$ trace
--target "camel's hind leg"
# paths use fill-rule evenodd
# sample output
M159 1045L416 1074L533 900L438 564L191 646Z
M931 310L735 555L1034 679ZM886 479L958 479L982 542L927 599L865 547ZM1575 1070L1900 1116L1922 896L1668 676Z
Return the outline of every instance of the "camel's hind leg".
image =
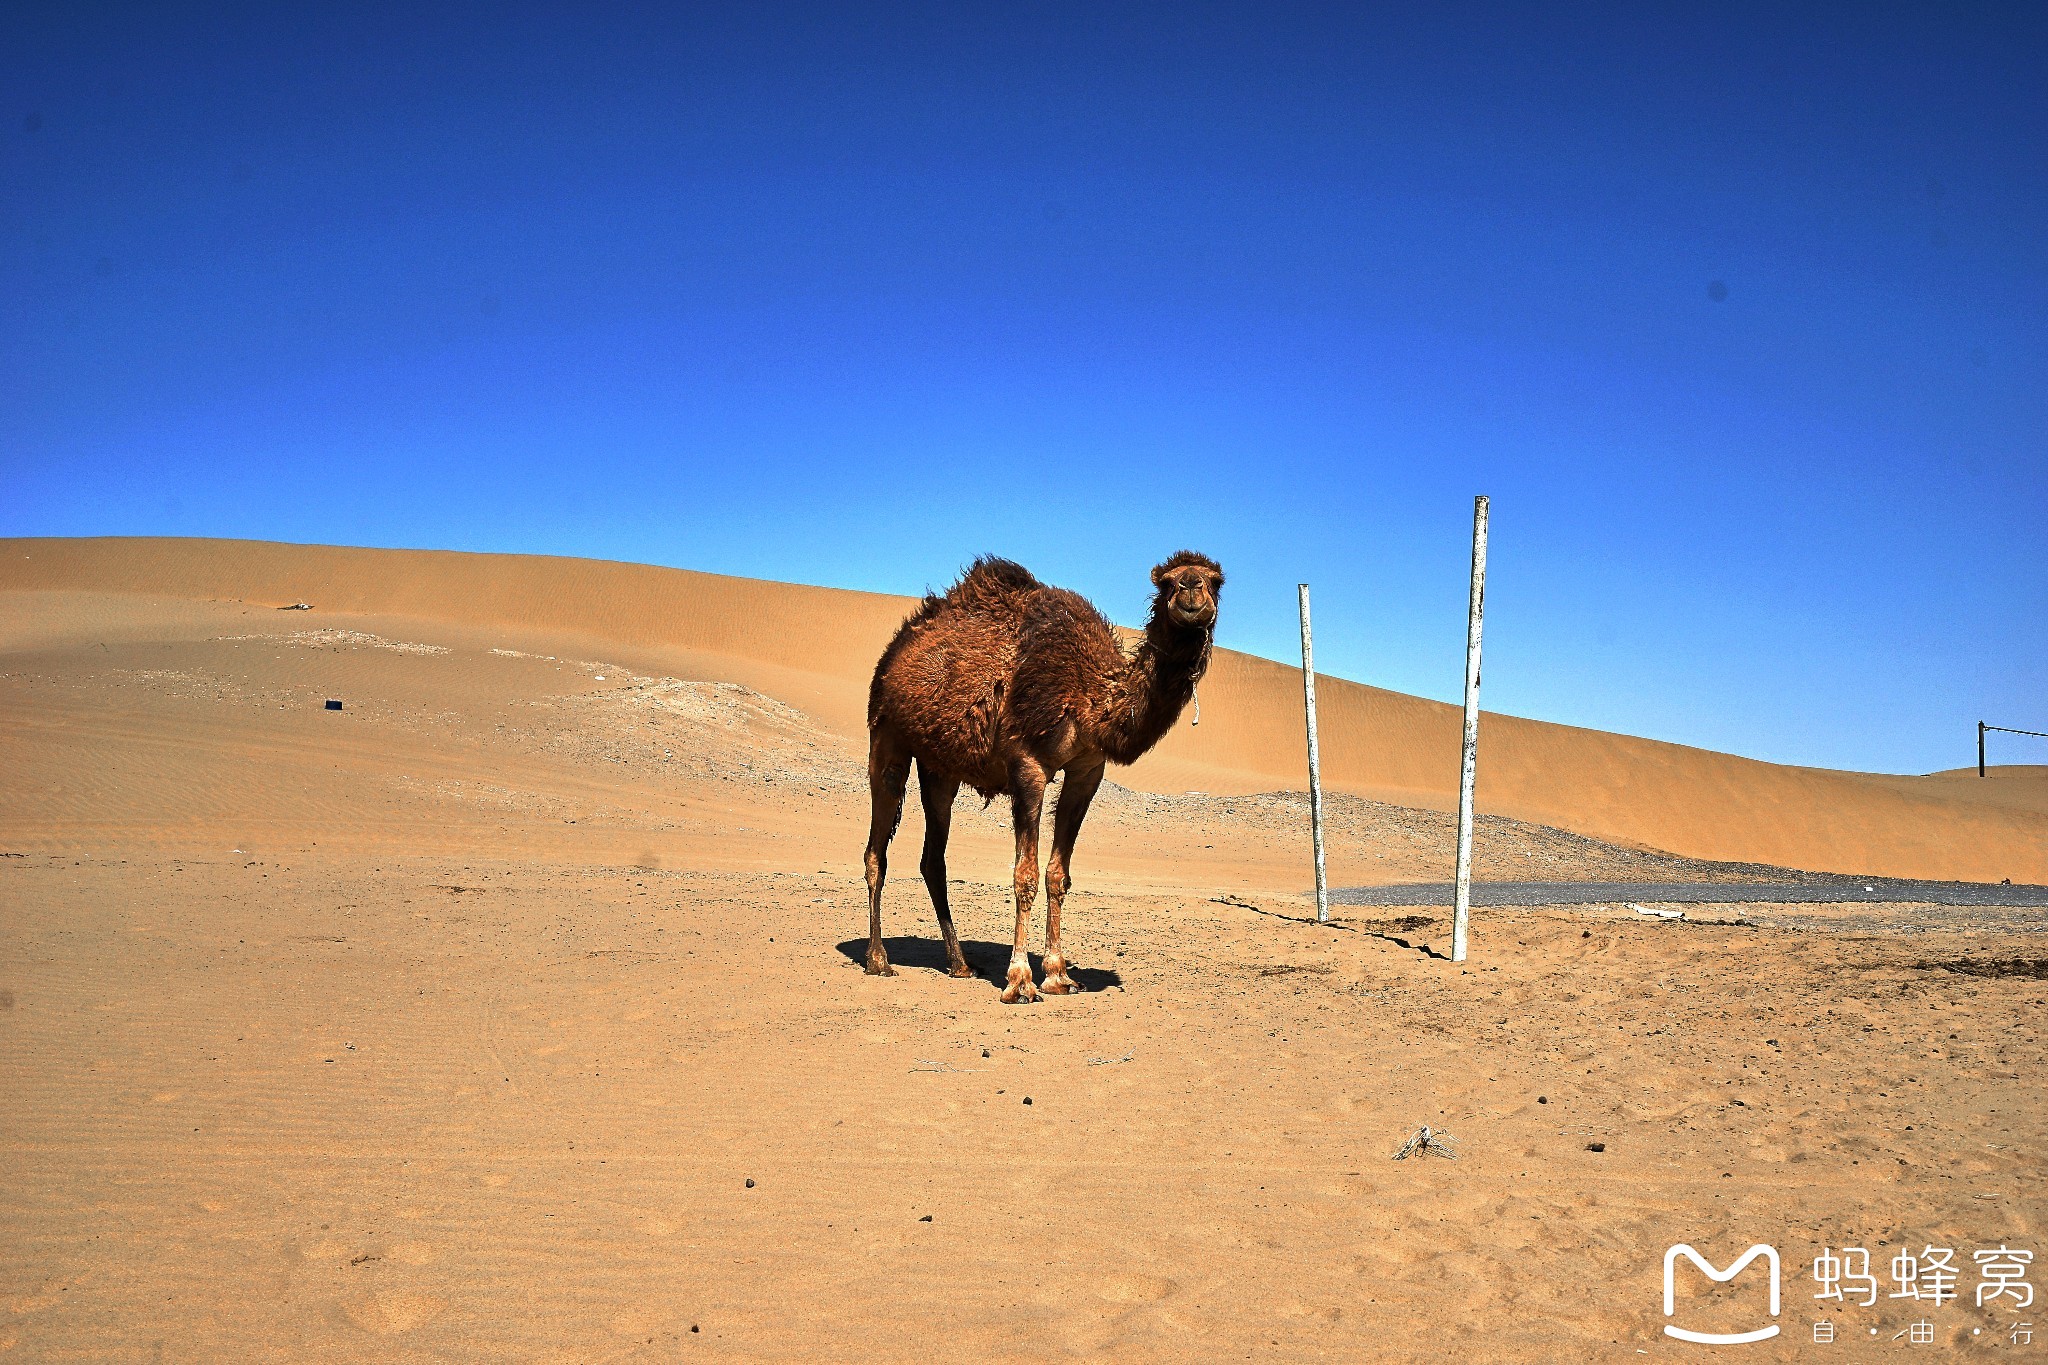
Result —
M881 920L881 898L886 875L888 845L899 823L911 759L907 748L885 723L872 731L869 770L871 793L871 827L864 860L870 907L870 940L864 964L868 974L894 975L882 941Z
M1061 918L1064 899L1071 885L1070 870L1074 844L1089 807L1103 777L1105 768L1099 760L1093 769L1085 772L1068 771L1057 803L1052 848L1046 869L1047 919L1043 990L1048 994L1072 994L1080 989L1070 978L1061 945Z
M950 976L964 978L974 974L962 955L949 905L945 857L953 804L960 786L960 781L938 777L926 762L919 760L918 778L925 823L925 841L920 868L934 907L943 938Z
M1034 760L1020 760L1011 771L1011 789L1016 846L1016 860L1013 881L1016 905L1016 927L1006 986L1000 997L1004 1003L1036 1002L1040 997L1032 975L1026 944L1029 922L1038 882L1038 841L1046 775Z

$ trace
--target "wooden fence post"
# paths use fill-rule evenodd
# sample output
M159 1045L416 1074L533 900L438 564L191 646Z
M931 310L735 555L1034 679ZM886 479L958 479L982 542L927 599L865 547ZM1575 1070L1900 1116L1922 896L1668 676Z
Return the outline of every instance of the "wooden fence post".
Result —
M1303 582L1298 588L1304 683L1311 813L1318 923L1327 923L1329 919L1328 891L1326 882L1323 807L1320 783L1316 696L1310 616L1310 586Z
M1475 501L1464 698L1464 711L1452 955L1452 962L1464 962L1467 956L1478 727L1478 705L1489 499L1481 494Z

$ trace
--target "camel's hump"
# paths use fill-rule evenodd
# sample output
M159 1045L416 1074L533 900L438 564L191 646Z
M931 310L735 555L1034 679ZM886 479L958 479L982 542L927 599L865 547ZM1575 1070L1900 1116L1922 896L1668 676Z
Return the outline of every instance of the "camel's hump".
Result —
M961 577L943 596L948 605L967 611L992 611L1015 610L1024 598L1042 586L1029 571L1012 561L990 556L984 556L975 560Z

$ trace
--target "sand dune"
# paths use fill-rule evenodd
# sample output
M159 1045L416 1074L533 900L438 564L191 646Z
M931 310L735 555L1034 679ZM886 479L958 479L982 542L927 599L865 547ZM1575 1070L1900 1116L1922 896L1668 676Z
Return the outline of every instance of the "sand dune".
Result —
M14 542L0 557L0 1360L975 1360L1022 1352L1104 1360L1630 1360L1663 1348L1659 1258L1681 1239L1722 1263L1757 1240L1785 1256L1785 1337L1755 1357L1790 1359L1825 1317L1862 1360L1923 1310L1815 1306L1805 1275L1822 1246L1924 1244L2041 1249L2045 963L2039 911L1748 905L1649 919L1625 904L1480 910L1465 965L1449 964L1441 907L1343 905L1329 926L1309 914L1294 672L1226 655L1203 694L1203 724L1103 789L1082 839L1064 933L1084 993L1012 1008L996 1002L1012 925L1007 812L962 800L947 872L974 980L944 976L908 811L884 913L895 978L865 976L863 683L902 600L578 561L170 541ZM1623 738L1489 718L1490 785L1475 854L1482 879L1623 881L1735 875L1623 843L1919 872L1945 839L2020 870L2039 839L2041 770L1899 779L1796 771ZM1441 882L1451 871L1449 708L1330 681L1331 873L1342 884ZM2006 1340L2013 1313L1970 1303L1970 1283L1934 1317L1955 1352ZM1758 1303L1697 1285L1687 1321L1714 1331L1753 1326ZM1422 1123L1456 1135L1459 1160L1389 1158ZM1612 844L1579 836L1604 821L1644 832Z
M426 618L477 628L569 633L599 648L638 650L781 698L842 737L860 735L866 683L876 655L911 603L907 599L626 564L544 557L338 548L236 541L125 539L0 540L0 590L9 593L8 638L25 641L91 634L94 609L78 598L44 599L41 594L148 594L166 600L167 620L198 602L314 603L319 621L360 613ZM1901 877L2048 881L2048 783L2038 770L2001 771L1996 781L1893 777L1788 767L1648 740L1488 714L1479 795L1481 810L1620 843L1702 858ZM1202 725L1185 725L1120 780L1144 790L1237 793L1302 787L1305 762L1297 669L1221 650L1203 687ZM1459 718L1455 707L1331 678L1321 684L1325 778L1333 789L1402 806L1447 809L1454 803Z

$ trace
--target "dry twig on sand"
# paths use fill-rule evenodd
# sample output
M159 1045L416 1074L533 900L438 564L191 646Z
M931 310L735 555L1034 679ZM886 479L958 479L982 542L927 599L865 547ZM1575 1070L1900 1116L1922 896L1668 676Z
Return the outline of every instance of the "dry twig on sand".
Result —
M1437 1131L1425 1125L1416 1131L1390 1159L1402 1161L1415 1154L1432 1154L1453 1160L1457 1159L1456 1140L1451 1134Z

